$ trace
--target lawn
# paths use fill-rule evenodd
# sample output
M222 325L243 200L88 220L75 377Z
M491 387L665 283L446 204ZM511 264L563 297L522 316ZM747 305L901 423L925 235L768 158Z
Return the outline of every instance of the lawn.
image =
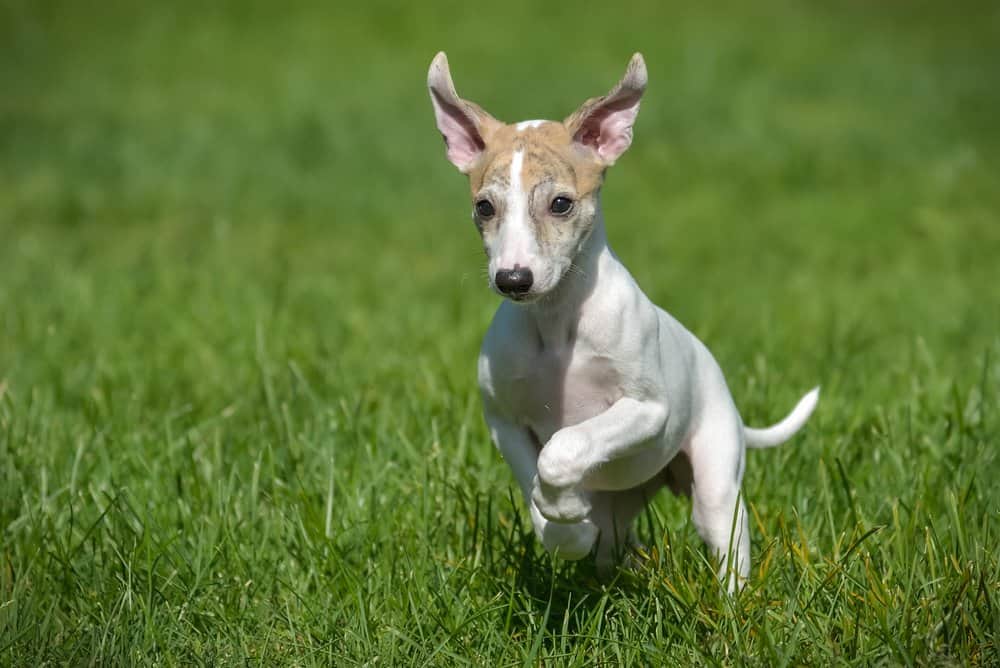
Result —
M683 4L435 3L86 3L0 0L0 665L68 665L997 665L1000 649L1000 12L996 3L731 3ZM744 490L752 510L753 580L739 597L720 592L684 500L661 494L638 524L649 551L645 565L605 586L588 563L554 563L535 541L509 471L487 438L475 384L475 355L498 299L487 289L465 181L446 161L425 89L426 67L439 49L447 50L459 91L506 121L562 117L618 79L632 51L644 52L651 75L633 146L608 176L603 198L611 243L649 294L705 341L721 363L746 423L760 425L779 419L807 388L823 385L820 408L803 433L782 449L750 453Z

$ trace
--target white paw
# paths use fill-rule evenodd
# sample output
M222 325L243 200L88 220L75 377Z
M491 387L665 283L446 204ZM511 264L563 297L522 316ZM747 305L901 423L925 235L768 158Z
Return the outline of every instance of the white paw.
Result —
M541 540L546 550L555 557L566 560L573 561L582 559L590 553L599 538L599 529L587 519L583 521L571 524L549 522L541 530Z
M584 472L581 465L583 454L589 450L589 444L586 435L577 430L567 428L556 432L542 450L538 457L537 466L538 476L546 484L553 487L564 488L575 486L580 483Z
M586 493L572 487L564 488L554 487L543 482L536 475L532 497L532 501L543 517L552 522L567 524L578 523L589 515L591 508L590 499Z

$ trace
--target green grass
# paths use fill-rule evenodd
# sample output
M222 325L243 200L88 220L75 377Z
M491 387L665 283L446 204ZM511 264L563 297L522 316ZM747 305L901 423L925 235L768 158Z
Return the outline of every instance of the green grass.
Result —
M995 3L719 3L713 7L534 4L394 3L214 3L84 4L2 0L0 18L0 663L8 665L735 665L995 665L998 660L1000 543L1000 16ZM610 174L603 199L612 243L650 295L706 341L721 363L748 424L780 418L806 388L823 384L821 407L803 434L782 450L750 454L744 490L753 512L753 582L738 598L721 594L682 500L660 495L639 524L651 553L647 567L602 587L589 564L555 565L534 541L510 476L483 429L474 378L475 356L496 300L486 289L464 181L445 160L424 88L425 68L438 48L448 50L459 91L507 120L566 116L582 99L610 88L634 50L644 51L652 76L633 147Z

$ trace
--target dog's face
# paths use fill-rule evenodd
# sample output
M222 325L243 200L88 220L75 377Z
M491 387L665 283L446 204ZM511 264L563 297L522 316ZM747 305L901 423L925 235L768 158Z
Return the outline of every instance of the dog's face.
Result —
M645 65L639 53L634 56L623 80L606 96L589 100L564 122L528 121L512 125L501 123L477 106L456 96L445 55L440 53L431 64L428 81L438 126L446 142L448 158L469 177L474 222L482 237L488 260L489 285L504 297L521 302L537 300L554 290L569 270L596 222L599 192L605 170L628 147L646 77Z
M488 273L492 288L512 300L525 301L543 296L557 286L591 231L597 211L597 200L604 167L573 142L572 137L560 122L531 122L513 126L502 125L489 135L483 156L469 173L474 221L481 235L488 260Z

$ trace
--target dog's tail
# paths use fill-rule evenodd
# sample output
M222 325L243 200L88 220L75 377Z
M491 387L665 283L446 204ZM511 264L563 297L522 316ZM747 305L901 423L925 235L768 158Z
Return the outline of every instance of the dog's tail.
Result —
M745 440L748 448L767 448L780 445L790 438L803 426L810 416L818 403L820 388L817 386L807 393L796 405L789 415L778 423L766 428L759 429L744 427Z

